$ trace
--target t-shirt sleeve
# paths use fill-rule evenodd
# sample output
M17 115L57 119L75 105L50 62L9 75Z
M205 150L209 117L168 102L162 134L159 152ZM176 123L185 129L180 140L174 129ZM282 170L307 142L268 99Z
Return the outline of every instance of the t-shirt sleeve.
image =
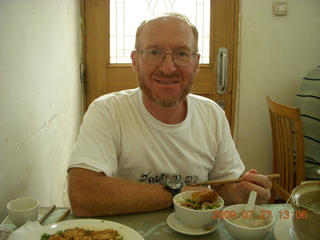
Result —
M238 178L244 172L245 168L237 150L231 134L230 127L226 117L225 116L224 112L222 112L217 120L218 124L214 130L215 132L217 143L217 147L214 166L212 171L209 175L209 179L220 180L235 178Z
M109 176L113 176L117 168L116 135L114 120L103 101L94 101L88 109L85 115L70 159L69 168L75 166L79 167L83 164L90 166L103 172Z

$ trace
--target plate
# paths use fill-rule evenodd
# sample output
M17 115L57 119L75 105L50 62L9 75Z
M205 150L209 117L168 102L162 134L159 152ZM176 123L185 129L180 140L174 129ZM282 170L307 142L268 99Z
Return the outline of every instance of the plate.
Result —
M170 214L167 219L167 224L174 230L180 233L188 235L194 235L194 236L198 235L202 235L210 233L214 231L218 227L219 223L219 222L213 224L208 226L207 228L199 228L191 227L188 225L180 221L180 220L175 211L174 213Z
M30 234L25 235L24 240L40 240L42 233L52 234L58 231L77 227L97 230L108 229L112 229L117 230L124 240L142 240L144 239L139 233L132 229L124 225L115 222L103 220L93 219L80 219L74 220L65 221L48 225L29 233Z
M286 219L279 219L274 225L273 231L275 239L278 240L299 240L298 236L295 233L293 228L292 219L290 218Z

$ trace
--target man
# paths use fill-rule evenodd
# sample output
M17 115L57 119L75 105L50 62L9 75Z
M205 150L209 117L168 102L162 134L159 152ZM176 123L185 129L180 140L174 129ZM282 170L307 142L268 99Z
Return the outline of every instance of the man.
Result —
M309 180L316 179L320 179L320 65L309 70L306 75L303 79L298 92L296 100L297 100L297 107L299 107L301 111L302 124L303 128L304 140L305 155L306 177Z
M82 216L110 215L154 211L171 206L173 195L180 191L203 189L205 187L193 187L188 185L210 179L220 180L240 177L245 169L232 140L228 123L222 109L211 100L190 94L194 79L199 70L199 56L197 47L198 35L196 28L184 16L169 14L142 23L137 30L135 50L131 55L133 70L137 73L139 88L105 95L94 101L89 108L84 118L71 160L69 171L69 191L70 201L74 214ZM269 200L271 183L267 177L257 174L257 170L251 170L238 185L230 184L214 187L227 204L246 202L251 189L257 191L260 204ZM180 181L185 185L181 188L178 186ZM178 184L172 187L172 183Z

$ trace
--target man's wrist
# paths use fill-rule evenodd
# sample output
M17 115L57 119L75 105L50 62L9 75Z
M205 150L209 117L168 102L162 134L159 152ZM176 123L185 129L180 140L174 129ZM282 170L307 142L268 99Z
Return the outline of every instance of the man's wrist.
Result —
M172 197L173 197L181 192L181 188L177 189L173 189L169 187L166 185L164 185L164 188L169 191L172 195Z
M164 188L171 193L173 197L181 192L182 186L181 182L177 180L168 180L170 181L166 181L164 185Z

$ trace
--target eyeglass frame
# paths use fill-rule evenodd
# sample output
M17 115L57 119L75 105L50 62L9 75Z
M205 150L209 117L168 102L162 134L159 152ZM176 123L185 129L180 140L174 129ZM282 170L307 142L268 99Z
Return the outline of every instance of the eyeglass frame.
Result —
M139 49L135 49L136 52L142 53L142 57L144 61L148 64L148 62L145 60L144 53L146 50L150 50L154 49L156 50L160 50L162 57L162 59L160 57L159 59L159 63L154 63L153 65L160 65L164 60L166 56L167 55L171 55L172 62L178 66L186 66L189 64L193 63L195 59L195 56L200 54L197 52L195 52L191 50L178 50L171 52L166 52L160 49L154 48L146 48L142 50ZM192 60L183 65L179 64L176 63L177 58L174 58L174 54L178 52L186 52L191 53L192 56ZM150 62L149 64L152 65ZM161 59L161 62L160 60Z

